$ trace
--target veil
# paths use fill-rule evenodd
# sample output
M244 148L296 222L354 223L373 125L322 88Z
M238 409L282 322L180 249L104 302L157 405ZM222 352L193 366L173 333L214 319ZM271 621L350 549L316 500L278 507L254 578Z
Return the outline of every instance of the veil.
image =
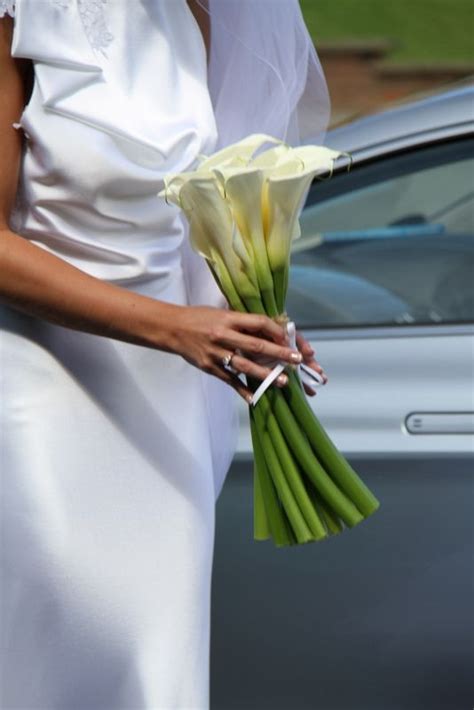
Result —
M294 145L306 142L323 143L330 112L330 100L322 67L304 21L298 0L195 0L210 16L210 51L208 71L208 84L219 133L218 149L251 133L266 133Z
M210 17L210 48L208 66L208 88L215 116L218 135L216 150L253 133L264 133L283 140L292 145L307 143L323 144L330 114L330 100L322 67L303 19L298 0L195 0ZM237 396L229 386L216 378L209 376L205 380L214 468L216 498L221 489L236 446L238 430L235 402ZM204 259L195 253L186 238L183 243L183 261L190 300L195 305L211 305L224 308L228 305L217 287Z

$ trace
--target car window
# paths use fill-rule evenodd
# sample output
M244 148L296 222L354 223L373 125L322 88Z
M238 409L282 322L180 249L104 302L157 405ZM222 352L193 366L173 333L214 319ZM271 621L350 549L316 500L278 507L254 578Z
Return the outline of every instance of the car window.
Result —
M293 243L287 311L299 327L328 327L472 322L474 318L474 169L473 140L461 140L412 151L406 154L387 158L313 184L301 217L301 237Z

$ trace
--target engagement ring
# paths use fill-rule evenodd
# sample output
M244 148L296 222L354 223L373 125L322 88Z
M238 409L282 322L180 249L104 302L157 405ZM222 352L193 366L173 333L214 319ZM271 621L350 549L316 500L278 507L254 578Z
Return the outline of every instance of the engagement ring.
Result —
M232 366L231 364L232 360L236 353L234 352L229 354L222 358L222 363L224 368L229 371L234 373L238 372Z

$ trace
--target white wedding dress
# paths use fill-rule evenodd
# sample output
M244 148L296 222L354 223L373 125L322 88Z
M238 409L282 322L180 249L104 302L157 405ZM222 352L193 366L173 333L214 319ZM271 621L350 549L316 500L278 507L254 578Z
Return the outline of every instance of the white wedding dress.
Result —
M62 328L0 305L0 602L0 710L207 710L209 702L210 604L216 500L224 482L237 441L236 392L174 355ZM321 138L329 115L328 93L322 70L296 0L210 0L211 46L208 68L202 34L185 0L0 0L0 15L14 16L12 56L34 60L33 94L16 127L26 138L11 226L14 231L92 275L155 298L179 304L226 305L203 259L190 250L186 225L178 209L157 197L166 174L192 168L198 157L256 131L295 141Z
M209 707L210 602L215 504L229 467L236 437L235 392L227 385L198 370L177 356L57 327L0 306L1 545L1 710L195 710ZM34 91L17 127L26 137L17 201L10 223L15 231L87 272L155 298L179 304L202 303L225 305L211 277L194 297L191 273L185 267L195 259L186 240L186 227L177 209L157 197L166 173L191 167L199 154L212 152L218 135L207 84L206 54L201 32L185 0L15 0L0 0L0 14L14 15L13 55L34 60ZM219 421L217 437L212 422Z

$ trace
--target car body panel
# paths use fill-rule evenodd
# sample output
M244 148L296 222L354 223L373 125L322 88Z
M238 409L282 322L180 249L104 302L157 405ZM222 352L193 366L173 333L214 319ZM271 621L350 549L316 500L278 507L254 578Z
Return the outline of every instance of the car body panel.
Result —
M474 453L474 430L454 433L410 433L406 425L407 416L419 413L438 413L450 431L450 414L474 412L474 398L472 388L468 386L473 378L474 346L474 328L445 327L443 336L429 327L417 328L417 333L401 327L397 332L380 329L367 329L362 333L343 330L335 338L333 333L313 331L304 332L316 351L316 357L323 367L328 377L328 383L317 388L317 394L309 399L311 406L337 447L348 456L403 455L445 453ZM239 458L251 456L251 445L247 422L248 417L247 406L240 407L241 422L239 445Z
M379 156L390 151L405 149L428 142L433 142L450 137L463 135L473 130L474 112L474 87L468 86L439 94L368 116L328 132L325 144L329 147L354 153L357 160Z
M474 452L470 413L474 412L474 327L469 323L453 323L434 325L411 325L407 325L336 327L303 328L302 332L311 343L329 379L328 384L318 388L318 394L309 401L330 436L344 454L357 456L400 456L444 454L468 454ZM467 87L402 106L358 121L329 132L326 145L351 152L354 172L360 169L361 176L367 163L382 162L401 151L414 151L429 144L463 138L473 132L474 88ZM311 296L317 296L317 307L330 304L334 310L345 301L346 320L360 320L360 308L365 302L373 304L372 312L378 307L403 313L403 305L393 291L383 290L350 274L337 271L337 278L317 266L297 263L291 271L302 294L313 277L318 284ZM240 431L237 458L250 458L251 452L247 407L242 400L239 411ZM422 413L440 415L429 421L439 423L430 434L426 420L420 421L424 433L407 426L407 417ZM335 183L345 171L344 163L330 180ZM347 298L357 292L357 302L348 307ZM404 246L400 243L396 258L404 258ZM434 225L421 225L420 230L429 230ZM458 248L462 250L466 237L460 239ZM466 413L467 419L462 420L456 413ZM418 247L424 243L420 232Z

